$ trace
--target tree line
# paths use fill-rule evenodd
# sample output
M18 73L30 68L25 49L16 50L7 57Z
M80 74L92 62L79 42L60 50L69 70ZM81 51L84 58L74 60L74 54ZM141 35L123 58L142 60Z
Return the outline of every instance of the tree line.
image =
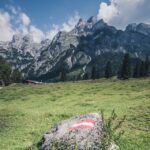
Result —
M145 60L137 59L135 63L135 65L131 64L131 59L129 53L126 53L124 56L121 64L122 64L118 70L118 73L116 74L119 80L120 79L125 80L131 78L149 77L150 75L150 63L148 55ZM84 74L82 78L80 76L80 79L86 80L91 79L93 80L101 78L100 77L99 72L96 66L94 66L96 65L92 66L91 73L87 72ZM108 79L109 78L113 77L114 75L112 67L113 65L110 60L106 63L104 77ZM63 68L60 73L60 81L66 81L67 79L67 73L65 69Z
M128 79L132 77L135 78L145 77L149 77L150 75L150 63L149 58L147 55L145 60L137 59L135 64L133 67L131 64L131 59L129 54L127 54L129 53L125 54L122 64L121 69L118 75L118 78L121 79Z
M145 59L146 60L137 59L135 63L134 64L136 65L131 64L131 59L129 54L127 53L126 53L123 58L121 67L120 68L117 75L118 79L123 79L123 80L131 78L131 77L136 78L145 77L149 77L150 75L150 63L148 55ZM22 81L22 79L21 72L17 69L12 69L11 65L2 57L0 55L0 85L4 85L2 86L8 85L12 83L18 83ZM85 73L82 77L80 76L77 77L76 80L84 80L93 79L91 80L99 79L100 77L99 71L96 66L93 65L91 71L91 73L87 72L85 72ZM106 63L104 77L108 79L109 78L110 78L114 75L112 67L113 67L113 62L112 64L110 60ZM59 81L67 81L67 72L65 68L62 68L60 72Z
M5 86L6 86L12 83L17 83L21 82L21 74L19 70L17 69L12 69L11 65L2 57L0 55L0 85Z

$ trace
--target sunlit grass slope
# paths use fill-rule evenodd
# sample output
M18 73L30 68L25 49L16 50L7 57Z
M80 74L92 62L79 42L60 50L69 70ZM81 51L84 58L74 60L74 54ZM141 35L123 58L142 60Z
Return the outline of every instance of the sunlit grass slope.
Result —
M106 119L114 108L119 117L122 117L123 115L127 115L127 118L123 126L125 133L120 142L121 150L149 150L150 146L150 79L132 79L128 81L122 81L114 79L109 80L101 79L102 80L91 81L71 82L50 84L40 85L18 85L6 87L0 90L0 150L20 150L27 149L34 143L38 142L45 131L57 122L75 115L82 114L90 112L99 112L103 109L106 116Z

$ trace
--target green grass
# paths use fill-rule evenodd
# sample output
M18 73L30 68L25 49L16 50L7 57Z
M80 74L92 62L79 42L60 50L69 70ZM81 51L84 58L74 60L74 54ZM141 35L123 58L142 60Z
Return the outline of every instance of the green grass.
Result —
M126 131L124 135L119 142L119 146L121 147L121 150L149 150L150 146L150 78L148 79L134 79L127 81L122 81L114 79L109 80L101 79L103 80L74 82L59 83L42 85L18 85L6 87L0 90L0 150L23 150L28 149L33 144L38 142L43 134L54 124L64 119L77 115L92 112L99 112L103 109L107 119L110 115L112 110L114 109L120 118L125 115L127 115L127 118L122 128Z

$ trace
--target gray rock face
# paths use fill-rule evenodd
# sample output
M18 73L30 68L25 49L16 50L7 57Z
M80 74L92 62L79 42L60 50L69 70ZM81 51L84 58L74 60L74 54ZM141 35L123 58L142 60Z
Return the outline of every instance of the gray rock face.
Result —
M23 36L19 34L13 36L12 41L8 42L0 42L0 56L1 56L7 59L8 62L12 65L13 69L19 69L22 73L23 77L27 77L34 73L37 68L36 66L38 61L37 61L40 55L41 55L41 51L45 50L48 46L50 43L51 42L47 40L40 42L42 43L34 43L32 37L28 35L24 36ZM38 67L40 64L41 63L38 63Z
M116 75L122 62L122 58L125 52L130 53L133 59L145 59L145 56L150 56L150 25L144 24L143 23L137 24L131 24L127 26L126 30L122 31L118 30L114 27L110 26L102 20L97 20L97 17L92 17L87 20L80 19L79 21L73 30L69 32L60 32L54 37L52 41L45 40L40 43L34 43L32 37L29 35L24 36L20 35L15 35L11 42L0 42L0 56L4 57L11 64L14 69L16 68L20 70L25 78L32 78L36 80L49 82L50 81L58 81L60 73L60 69L63 67L67 68L67 76L69 76L69 80L76 79L77 77L82 78L85 73L90 74L93 64L99 67L100 76L103 77L106 63L110 60L114 67L112 69Z
M137 32L147 36L150 36L150 25L142 23L138 24L134 23L135 24L131 24L126 27L126 31L133 32Z
M50 150L54 148L55 147L57 147L57 149L65 149L72 150L76 149L81 150L87 149L92 150L99 150L99 148L103 135L103 129L102 116L97 113L89 113L89 114L78 116L80 117L76 117L63 121L52 128L43 136L40 149L43 150Z

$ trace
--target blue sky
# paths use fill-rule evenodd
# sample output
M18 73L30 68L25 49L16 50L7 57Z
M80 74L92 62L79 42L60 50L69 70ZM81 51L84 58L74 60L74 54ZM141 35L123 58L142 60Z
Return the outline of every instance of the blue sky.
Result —
M79 13L81 17L86 18L97 14L99 7L99 5L102 0L5 0L0 0L0 8L6 9L6 8L8 5L13 6L19 6L22 10L24 12L29 16L32 21L32 23L36 25L38 27L43 30L47 30L52 24L57 24L59 25L68 20L68 18L72 16L76 12L78 12ZM105 0L103 0L103 1L107 1Z
M150 0L0 0L0 41L10 41L15 34L29 35L32 36L35 42L39 42L44 39L48 39L52 40L55 35L60 31L64 31L68 32L72 30L77 23L80 18L87 19L92 16L96 16L98 20L102 19L108 24L116 27L116 28L124 30L128 24L133 23L145 23L150 24Z

